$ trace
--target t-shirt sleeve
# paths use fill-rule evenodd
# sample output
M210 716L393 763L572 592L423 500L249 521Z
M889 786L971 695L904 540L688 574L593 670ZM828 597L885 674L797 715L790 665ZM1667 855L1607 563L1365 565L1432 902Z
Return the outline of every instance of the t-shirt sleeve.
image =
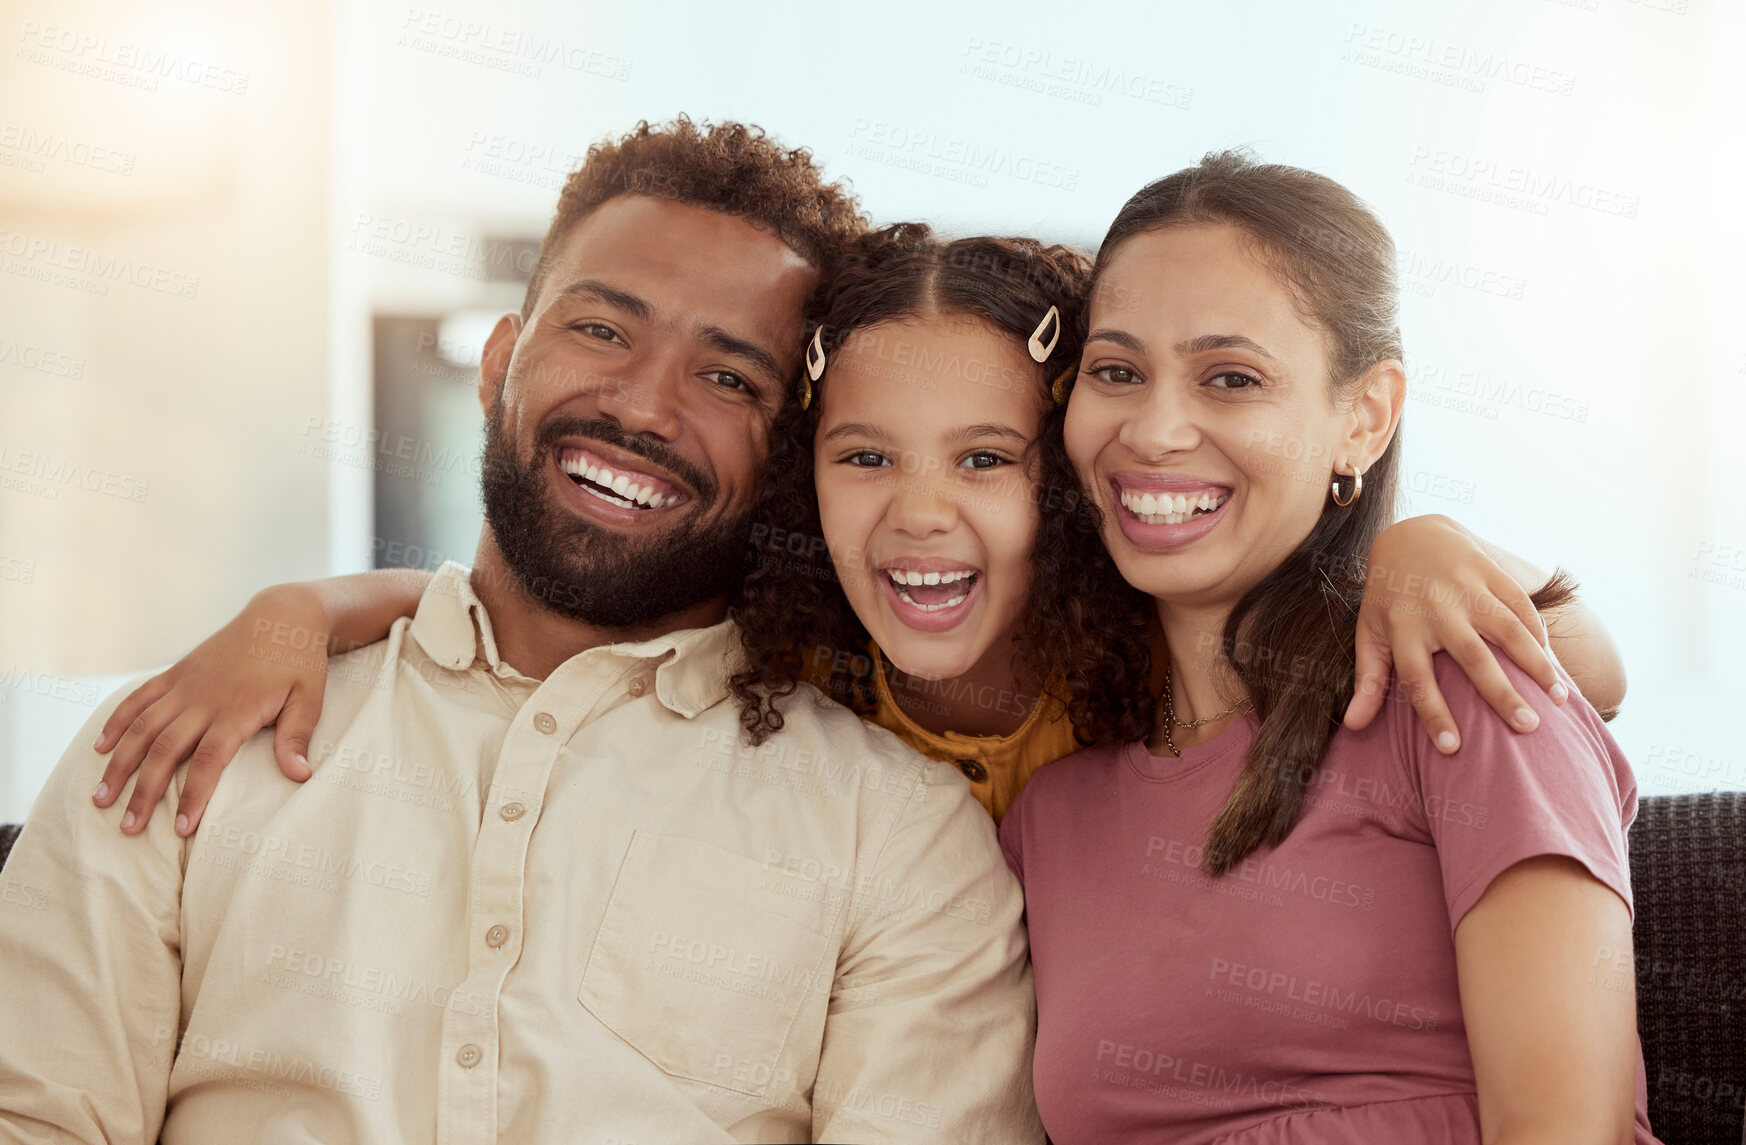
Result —
M1439 857L1452 931L1500 874L1519 862L1541 856L1564 856L1575 860L1632 907L1625 833L1636 812L1636 781L1627 760L1600 718L1560 667L1558 674L1572 694L1563 706L1556 705L1536 682L1498 650L1496 654L1513 686L1540 718L1539 728L1527 734L1515 732L1492 710L1453 657L1440 653L1434 658L1437 681L1461 734L1461 746L1452 757L1439 753L1408 702L1392 705L1398 734L1405 740L1403 754L1422 797L1422 808Z
M1007 865L1022 887L1024 883L1022 860L1022 842L1024 809L1031 800L1026 799L1031 785L1027 785L1002 819L998 831L999 843Z

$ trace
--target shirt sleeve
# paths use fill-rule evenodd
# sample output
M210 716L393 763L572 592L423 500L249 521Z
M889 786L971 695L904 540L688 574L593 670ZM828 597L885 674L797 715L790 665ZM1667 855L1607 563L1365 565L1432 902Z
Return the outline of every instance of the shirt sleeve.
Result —
M1456 661L1441 652L1434 658L1438 684L1460 731L1462 745L1453 756L1442 755L1397 689L1394 715L1396 734L1405 738L1404 756L1422 797L1422 808L1439 857L1452 931L1500 874L1519 862L1544 855L1573 858L1631 907L1626 831L1636 812L1636 780L1616 741L1561 667L1557 671L1571 694L1564 706L1555 705L1543 689L1501 652L1496 653L1513 686L1540 718L1539 728L1529 733L1514 732L1488 705Z
M127 838L118 829L132 786L108 809L96 808L90 798L107 762L90 747L107 716L144 676L120 688L87 722L42 789L0 877L0 968L10 988L0 1015L0 1139L36 1142L149 1142L157 1140L165 1114L169 1075L178 1041L181 989L180 897L184 848L172 827L184 772L180 772L142 835Z
M1028 804L1022 791L1020 796L1009 809L1000 826L998 838L1002 854L1009 869L1022 888L1024 883L1022 842L1023 834L1024 809Z
M991 820L962 782L925 783L929 769L901 810L874 863L857 877L851 919L833 987L814 1097L814 1140L866 1143L933 1141L995 1145L1044 1141L1033 1095L1031 1072L1035 1004L1017 884L1002 863Z

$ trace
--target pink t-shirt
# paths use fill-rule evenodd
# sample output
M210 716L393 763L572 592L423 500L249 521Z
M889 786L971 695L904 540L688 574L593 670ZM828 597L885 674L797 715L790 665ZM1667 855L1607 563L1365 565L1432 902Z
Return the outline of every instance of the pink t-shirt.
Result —
M1454 757L1441 756L1397 689L1370 729L1337 732L1307 790L1296 826L1279 848L1257 850L1218 880L1200 870L1206 831L1231 790L1256 726L1252 717L1178 758L1152 756L1143 743L1087 750L1039 770L1000 829L1003 850L1024 888L1039 1009L1034 1073L1039 1110L1055 1145L1169 1141L1176 1145L1318 1145L1325 1142L1480 1143L1476 1090L1457 986L1453 929L1499 874L1517 862L1540 855L1569 855L1630 903L1625 831L1636 811L1636 782L1619 748L1590 705L1575 695L1561 708L1506 660L1510 681L1542 718L1539 731L1518 736L1492 712L1451 657L1436 656L1437 678L1464 738ZM1599 962L1592 973L1602 987L1630 990L1630 957ZM1639 1053L1636 1140L1652 1143Z

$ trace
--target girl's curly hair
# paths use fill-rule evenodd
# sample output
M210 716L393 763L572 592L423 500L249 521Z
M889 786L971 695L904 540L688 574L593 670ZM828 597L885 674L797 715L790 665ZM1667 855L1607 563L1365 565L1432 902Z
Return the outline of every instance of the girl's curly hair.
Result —
M1031 593L1018 628L1017 653L1054 698L1065 705L1080 743L1138 740L1150 734L1153 708L1147 689L1149 600L1122 581L1099 536L1100 513L1081 490L1061 435L1066 407L1050 397L1053 381L1075 370L1092 263L1080 251L1027 238L979 237L942 241L923 223L901 223L872 232L850 247L838 272L815 300L827 357L858 330L910 317L974 317L1024 345L1051 304L1059 308L1061 333L1053 351L1034 371L1033 383L1046 408L1035 442L1033 500L1039 515ZM766 478L753 528L750 568L732 609L747 660L729 680L747 738L756 745L784 726L780 703L803 680L821 681L828 695L864 716L875 710L874 664L868 652L870 637L843 593L824 541L814 483L814 440L821 403L816 396L807 410L791 399L776 420ZM814 388L830 384L828 370Z

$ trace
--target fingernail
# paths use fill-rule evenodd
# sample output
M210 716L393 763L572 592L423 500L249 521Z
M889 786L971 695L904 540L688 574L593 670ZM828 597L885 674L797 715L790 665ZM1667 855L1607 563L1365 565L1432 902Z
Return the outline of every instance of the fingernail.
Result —
M178 834L184 835L188 833L189 827L189 820L187 814L178 814L175 821L175 827Z
M129 830L133 827L136 817L134 813L130 810L123 815L122 826L122 830Z
M106 733L100 733L94 744L94 750L100 753L106 751L106 741L107 737Z
M108 790L108 786L106 782L101 782L94 791L93 795L93 799L100 802L107 796Z
M1534 728L1538 722L1538 717L1532 710L1524 707L1516 711L1514 718L1516 725L1525 730Z
M312 770L305 756L300 753L294 756L294 761L299 764L306 778L312 774Z
M1455 734L1449 731L1442 731L1437 738L1437 743L1440 749L1447 752L1451 752L1455 750L1458 745L1458 740Z
M1568 690L1562 682L1556 682L1550 690L1550 694L1556 704L1562 704L1568 699Z

